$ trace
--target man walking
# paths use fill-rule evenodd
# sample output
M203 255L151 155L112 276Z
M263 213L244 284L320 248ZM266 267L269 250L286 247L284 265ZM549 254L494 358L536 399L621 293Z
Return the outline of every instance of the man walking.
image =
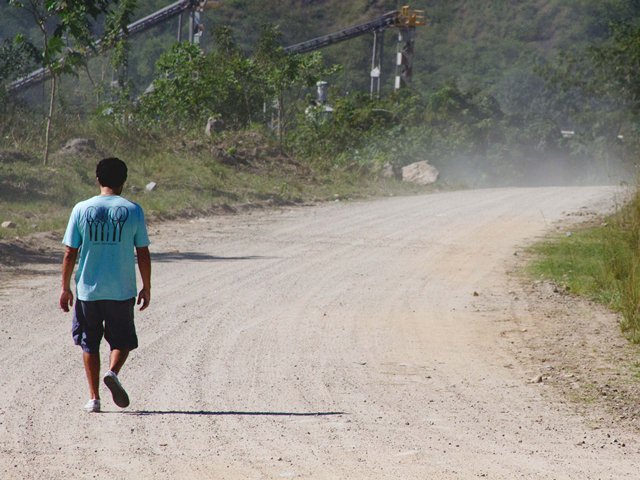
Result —
M84 407L87 412L101 412L99 391L100 369L99 348L103 335L111 348L109 369L102 379L111 392L115 404L122 408L129 406L129 397L119 380L118 375L130 352L139 346L134 321L134 305L136 298L141 311L146 309L150 303L151 273L151 261L148 247L149 241L144 219L144 213L140 206L120 196L127 177L127 165L119 158L106 158L97 163L96 174L101 194L76 204L73 208L63 241L66 247L62 267L62 290L59 302L63 311L68 312L74 303L74 296L69 285L76 261L79 255L78 269L75 276L76 286L76 296L72 332L75 344L81 346L83 353L83 361L89 386L90 399ZM137 293L134 249L137 255L138 267L142 280L142 289Z

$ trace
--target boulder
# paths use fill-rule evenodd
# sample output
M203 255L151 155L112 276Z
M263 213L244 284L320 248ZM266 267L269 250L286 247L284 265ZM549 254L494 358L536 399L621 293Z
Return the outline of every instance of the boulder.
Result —
M406 166L402 168L402 180L406 182L417 183L415 184L426 185L432 184L437 181L439 174L438 170L426 161L419 161Z
M205 133L207 136L211 136L213 132L221 132L224 128L224 122L221 118L217 117L210 117L207 122L205 129Z

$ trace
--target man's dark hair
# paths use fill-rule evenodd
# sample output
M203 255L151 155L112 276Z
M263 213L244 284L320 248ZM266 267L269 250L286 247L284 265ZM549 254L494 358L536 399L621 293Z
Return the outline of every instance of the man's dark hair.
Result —
M118 158L114 157L102 159L97 165L96 170L96 176L101 186L113 188L118 188L125 184L127 177L127 172L128 172L126 164Z

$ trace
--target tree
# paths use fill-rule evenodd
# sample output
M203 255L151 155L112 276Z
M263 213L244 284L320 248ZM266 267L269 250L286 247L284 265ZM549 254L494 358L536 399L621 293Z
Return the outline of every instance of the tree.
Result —
M129 61L130 45L127 35L126 26L130 23L136 7L136 0L119 0L119 2L105 21L105 32L101 40L101 50L111 50L111 55L110 62L112 67L117 73L117 88L113 96L114 110L118 112L123 120L126 122L129 116L127 111L130 105L131 82L129 76Z
M280 43L281 34L277 27L269 25L264 25L262 34L257 46L254 59L263 79L266 91L276 108L276 126L279 138L281 141L285 130L286 106L285 100L287 92L297 85L305 87L311 87L321 78L329 76L335 73L338 67L324 68L322 57L318 52L311 54L303 55L295 54L291 55L286 53Z
M283 124L282 118L285 93L295 86L306 87L315 83L326 70L322 66L322 58L319 54L303 56L286 54L271 34L272 30L266 29L254 55L248 56L237 47L228 28L221 28L216 33L216 46L210 53L204 53L198 46L186 43L176 43L157 61L153 91L144 95L138 105L137 113L140 120L153 125L170 126L176 128L191 128L196 125L202 126L210 116L220 116L226 125L232 127L242 127L263 117L265 105L271 105L277 98L279 116L279 126Z
M205 97L211 92L203 77L204 72L205 56L198 46L186 42L174 44L167 52L163 53L156 64L155 77L152 86L152 91L146 93L140 98L136 113L139 119L151 125L155 124L180 128L187 122L194 120L198 121L212 113Z
M45 135L45 144L43 158L44 165L48 162L51 130L56 98L58 79L63 74L77 74L78 69L84 65L86 50L95 50L95 40L93 36L92 29L99 16L103 14L110 14L113 5L117 4L119 0L79 0L75 1L59 0L8 0L11 6L24 9L30 14L41 34L41 47L29 42L30 48L38 50L41 65L47 72L51 79L51 84L48 113L46 118ZM113 27L122 30L122 25L118 24Z
M25 37L19 34L13 41L6 39L0 43L0 82L4 83L13 79L17 76L27 73L36 63L38 56L38 52L32 45L25 41Z
M598 89L603 94L623 102L625 106L634 114L640 114L640 82L638 75L640 68L640 26L628 24L622 24L614 27L611 42L601 46L593 47L590 51L591 57L600 74Z
M555 63L547 67L544 73L550 84L564 94L566 115L578 134L571 142L577 148L608 161L612 152L627 164L636 163L640 150L640 83L638 79L640 68L640 28L633 16L610 24L608 38L581 50L563 54Z
M18 36L13 41L6 39L0 43L0 101L0 105L6 105L6 93L4 85L18 76L25 74L37 64L38 52L27 42L25 42L24 37Z

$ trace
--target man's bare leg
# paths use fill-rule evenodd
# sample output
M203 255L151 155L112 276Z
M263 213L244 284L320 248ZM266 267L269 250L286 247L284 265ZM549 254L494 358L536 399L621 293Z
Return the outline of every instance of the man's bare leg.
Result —
M83 352L83 361L90 391L91 399L100 399L99 392L100 368L100 354Z
M128 356L130 350L113 349L110 354L110 370L114 372L117 376L118 375Z

